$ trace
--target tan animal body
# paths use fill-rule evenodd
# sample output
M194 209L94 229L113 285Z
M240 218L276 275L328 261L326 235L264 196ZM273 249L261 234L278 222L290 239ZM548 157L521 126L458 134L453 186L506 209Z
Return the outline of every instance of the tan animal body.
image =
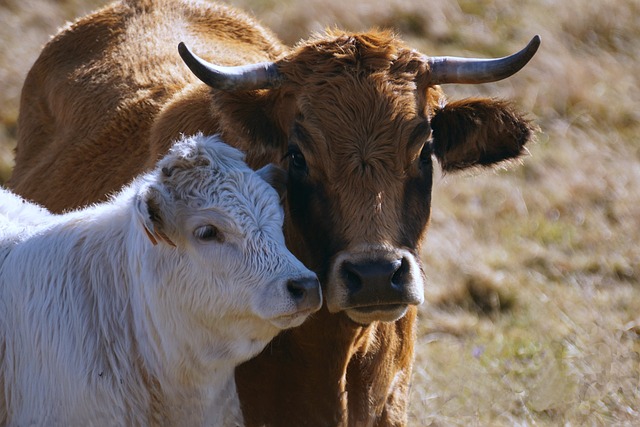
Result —
M287 245L321 280L326 303L321 311L299 327L281 334L257 357L237 368L236 377L246 423L251 426L349 426L405 425L415 334L416 306L422 302L424 281L419 255L430 215L433 160L447 171L495 164L520 156L532 133L530 123L506 101L475 98L448 103L439 85L449 83L482 83L506 78L525 65L539 47L537 37L524 50L509 57L493 60L429 57L409 48L391 32L354 33L331 31L287 48L272 33L244 14L221 4L183 0L127 0L111 4L62 30L45 47L26 79L22 95L15 171L9 184L19 193L57 212L99 200L151 166L181 133L220 133L225 141L247 153L247 161L254 169L274 161L289 170L285 226Z

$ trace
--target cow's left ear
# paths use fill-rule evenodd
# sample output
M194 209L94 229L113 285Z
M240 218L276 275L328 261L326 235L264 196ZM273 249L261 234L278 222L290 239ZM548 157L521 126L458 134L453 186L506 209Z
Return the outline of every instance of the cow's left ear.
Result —
M512 105L505 101L486 99L467 99L449 103L437 110L431 120L434 153L444 171L453 171L476 166L491 166L506 160L517 158L525 152L525 144L531 140L533 133L533 127L531 123L514 109Z
M153 245L163 242L174 247L176 246L166 233L167 223L163 213L167 205L165 198L160 189L153 186L149 186L139 193L136 199L136 211L139 220L147 236Z
M224 140L246 152L261 152L254 147L260 146L265 154L272 150L277 153L282 153L288 143L288 131L293 120L295 104L292 97L288 96L284 89L270 89L255 91L215 91L213 98L213 107L216 112ZM246 146L248 142L252 147ZM249 163L252 158L248 158Z
M280 202L282 203L286 195L288 174L285 170L272 164L268 164L262 168L257 171L257 174L264 180L272 186L278 193L280 197Z

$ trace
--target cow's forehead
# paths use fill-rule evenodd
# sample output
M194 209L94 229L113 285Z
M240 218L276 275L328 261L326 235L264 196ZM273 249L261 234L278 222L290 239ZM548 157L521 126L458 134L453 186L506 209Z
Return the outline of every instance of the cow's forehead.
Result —
M402 164L416 157L406 149L412 133L421 122L428 121L433 106L438 103L442 95L438 88L418 83L425 81L424 74L428 72L421 55L407 48L389 32L373 32L364 34L341 34L304 44L291 57L289 61L283 62L281 69L293 84L298 114L292 136L296 137L297 126L302 126L302 134L313 143L303 148L310 153L321 152L324 159L350 162L355 157L374 158L381 154L394 154L394 158Z
M308 78L304 74L331 73L346 69L350 71L369 70L379 70L394 67L403 67L406 71L415 72L422 67L421 55L405 46L405 44L390 31L372 31L365 33L350 33L330 30L325 34L303 42L287 56L279 68L292 78Z
M364 88L370 86L376 89L378 93L396 92L396 96L391 98L401 98L402 93L414 90L416 81L425 81L424 74L428 72L422 57L416 52L398 45L399 42L392 38L376 39L376 44L364 42L376 34L366 34L357 36L343 36L333 40L325 40L317 44L309 44L278 64L278 69L283 75L286 82L293 84L296 93L344 97L348 100L357 95L355 99L363 101L368 97L371 101L376 100L372 96L377 92L361 93Z
M399 87L378 82L369 77L360 79L348 78L322 89L314 89L302 95L299 100L300 113L293 126L291 141L300 146L310 165L324 170L329 175L333 173L343 177L353 171L355 177L376 170L380 173L401 175L417 157L428 136L428 117L412 83ZM416 135L416 129L423 129L423 135Z

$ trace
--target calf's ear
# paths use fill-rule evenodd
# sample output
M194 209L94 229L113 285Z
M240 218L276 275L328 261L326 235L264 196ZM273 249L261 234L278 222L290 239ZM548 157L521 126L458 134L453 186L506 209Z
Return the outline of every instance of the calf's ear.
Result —
M491 166L506 160L517 158L525 152L525 144L531 140L533 133L533 127L531 123L514 109L512 105L505 101L488 99L467 99L449 103L437 110L431 120L434 153L444 171L454 171L476 166Z
M278 193L280 197L280 202L282 203L286 195L287 184L287 180L288 176L285 170L277 166L272 164L268 164L262 168L257 171L257 174L264 180L272 186Z
M166 233L167 223L164 215L165 209L167 205L165 197L161 190L152 186L149 186L138 194L136 201L136 211L140 222L147 236L153 245L162 242L174 247L176 246Z

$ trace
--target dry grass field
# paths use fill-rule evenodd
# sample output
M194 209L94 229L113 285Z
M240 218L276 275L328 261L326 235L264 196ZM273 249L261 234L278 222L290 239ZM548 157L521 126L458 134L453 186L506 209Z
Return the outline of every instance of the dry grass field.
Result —
M514 77L496 84L446 87L450 98L479 95L512 98L541 128L524 161L506 169L445 176L437 172L433 200L433 220L422 255L428 280L428 300L421 308L410 415L411 426L577 426L640 425L640 137L640 0L420 0L356 0L347 4L340 0L233 0L234 4L249 10L290 44L329 25L358 30L374 26L395 28L411 46L427 54L497 56L522 48L534 33L542 35L542 47L530 64ZM65 22L105 3L97 0L0 0L0 177L4 181L10 174L21 83L44 42Z

